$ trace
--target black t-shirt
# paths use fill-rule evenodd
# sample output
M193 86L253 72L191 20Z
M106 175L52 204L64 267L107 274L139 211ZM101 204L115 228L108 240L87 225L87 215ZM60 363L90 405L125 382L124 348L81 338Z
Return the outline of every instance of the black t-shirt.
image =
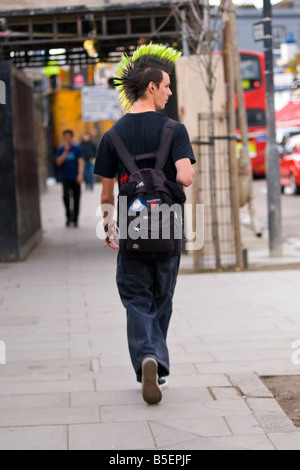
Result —
M154 152L159 149L163 127L168 117L151 111L146 113L128 114L124 116L114 125L117 132L131 154L136 155ZM105 133L100 143L95 164L94 173L103 177L112 178L118 177L120 187L127 182L129 175L128 171L118 156L115 150L108 134ZM189 158L194 163L195 159L187 131L184 125L178 122L173 131L173 137L170 155L163 170L168 180L176 181L176 171L175 162L183 158ZM148 161L138 163L140 168L150 167L154 167L154 162Z
M138 155L157 151L160 145L162 133L167 117L161 114L151 111L146 113L127 114L114 124L116 130L131 154ZM119 186L127 183L129 176L129 172L121 160L116 152L108 134L105 133L100 143L94 169L95 174L108 178L118 178ZM195 158L186 128L183 124L177 122L173 130L172 143L169 157L163 169L167 179L172 181L176 181L176 168L175 164L179 159L188 158L195 164ZM137 163L140 168L153 168L156 162L149 160ZM149 255L143 255L140 253L138 257L148 259ZM134 256L121 250L123 255ZM178 254L177 249L176 252L168 256ZM150 256L151 259L156 256ZM163 258L160 254L159 258Z
M89 161L96 158L96 152L97 151L96 146L92 141L81 141L80 145L82 149L82 153L85 160L85 161Z

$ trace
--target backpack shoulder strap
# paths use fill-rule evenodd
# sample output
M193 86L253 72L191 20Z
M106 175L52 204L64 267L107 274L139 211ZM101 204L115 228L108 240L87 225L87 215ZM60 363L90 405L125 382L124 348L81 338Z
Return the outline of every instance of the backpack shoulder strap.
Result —
M158 170L162 170L163 169L168 158L172 142L173 132L175 126L177 122L169 118L168 118L164 126L162 133L161 139L160 146L157 152L156 153L156 164L155 168Z
M159 170L163 169L168 158L171 146L173 134L173 130L177 122L169 118L168 118L164 126L162 133L160 145L158 150L154 153L147 154L143 155L135 156L130 153L123 141L113 126L107 131L108 134L112 142L119 157L122 161L128 170L132 174L139 169L136 162L140 160L151 159L155 158L156 162L155 169Z
M113 125L107 132L112 142L119 157L122 161L128 170L131 174L138 170L138 168L136 164L134 156L130 153L123 141L115 129Z

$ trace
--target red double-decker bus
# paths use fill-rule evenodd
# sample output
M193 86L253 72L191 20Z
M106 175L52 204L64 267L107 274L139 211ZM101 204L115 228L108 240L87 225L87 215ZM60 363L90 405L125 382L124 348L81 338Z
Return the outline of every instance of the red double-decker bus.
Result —
M240 53L243 85L248 122L249 150L252 163L253 175L265 175L266 168L265 165L265 152L267 141L266 112L266 96L265 73L265 54L257 52L241 50ZM238 108L238 103L236 98L236 111ZM239 133L239 128L236 132Z

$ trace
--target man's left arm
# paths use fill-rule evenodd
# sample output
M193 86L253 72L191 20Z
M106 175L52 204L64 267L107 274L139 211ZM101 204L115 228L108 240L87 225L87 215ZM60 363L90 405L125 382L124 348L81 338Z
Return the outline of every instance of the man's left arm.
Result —
M172 148L172 152L173 160L175 164L177 173L176 181L186 187L188 187L192 185L194 178L195 172L193 168L193 165L196 161L186 127L182 124L178 123L174 131L174 136Z
M192 185L194 178L195 172L192 166L192 161L188 158L183 158L175 162L175 164L177 172L177 182L181 184L186 187L188 187Z

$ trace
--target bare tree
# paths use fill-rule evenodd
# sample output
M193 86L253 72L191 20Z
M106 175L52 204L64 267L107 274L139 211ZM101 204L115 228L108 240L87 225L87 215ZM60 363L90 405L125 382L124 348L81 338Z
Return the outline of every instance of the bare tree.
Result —
M217 69L223 57L221 44L223 36L223 15L226 8L226 0L222 0L218 6L212 6L209 0L189 0L184 3L174 3L170 1L171 8L176 19L181 28L184 54L187 55L191 54L197 57L195 63L208 95L209 104L208 113L208 136L212 145L209 146L209 164L210 186L210 195L212 218L212 235L217 269L221 268L221 254L218 224L217 205L216 170L216 161L214 141L215 132L214 125L214 118L213 101L217 80ZM219 51L217 55L214 52Z
M198 60L199 72L201 75L210 100L212 103L216 84L216 71L222 56L221 52L217 58L214 54L216 50L221 50L220 46L222 41L223 27L222 17L226 9L227 0L221 0L220 6L212 6L209 0L188 0L183 3L173 2L170 0L170 4L173 14L181 28L182 34L184 55L192 54L197 56Z

